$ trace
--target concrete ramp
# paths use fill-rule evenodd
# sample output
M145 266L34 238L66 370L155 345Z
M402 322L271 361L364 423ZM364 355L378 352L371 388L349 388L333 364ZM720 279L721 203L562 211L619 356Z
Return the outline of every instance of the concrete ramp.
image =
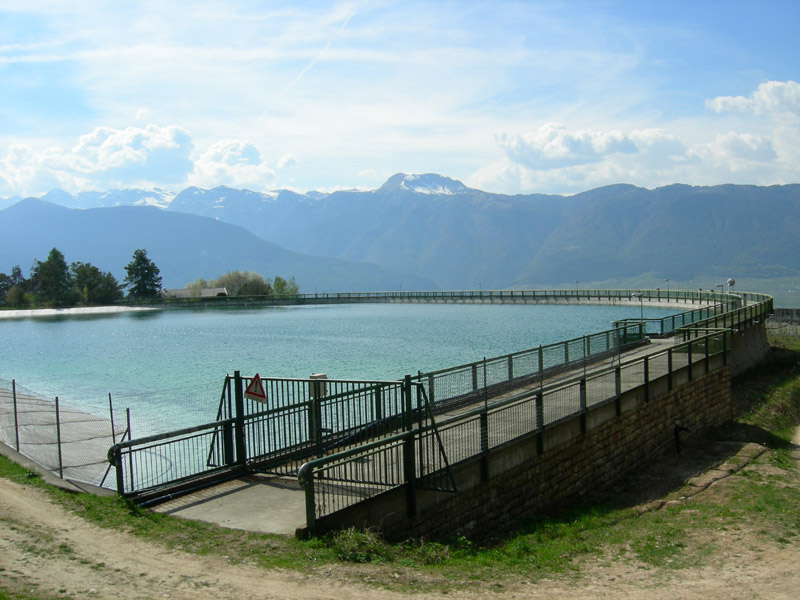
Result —
M294 535L297 528L305 525L305 496L296 479L258 474L251 474L187 494L152 507L153 511L189 519L213 523L229 528L273 534Z

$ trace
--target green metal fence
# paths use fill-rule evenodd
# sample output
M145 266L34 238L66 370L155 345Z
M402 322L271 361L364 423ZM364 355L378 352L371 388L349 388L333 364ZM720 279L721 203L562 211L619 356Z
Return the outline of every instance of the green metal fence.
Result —
M298 478L306 493L307 525L310 535L315 534L317 520L398 486L406 486L407 512L415 514L414 499L419 479L424 477L430 482L444 479L453 465L478 458L485 462L490 452L526 437L536 436L539 445L543 430L584 414L591 408L614 402L620 415L620 398L623 393L636 388L643 388L646 399L670 391L695 377L725 365L733 331L756 324L772 312L772 298L761 294L740 294L719 300L714 306L691 311L684 318L663 320L659 327L661 333L675 328L683 341L662 351L621 362L595 363L571 380L545 384L497 399L476 405L477 396L472 398L472 408L439 420L435 427L421 428L375 441L368 445L309 461L301 467ZM456 382L452 387L475 393L475 381L487 385L492 381L485 361L441 372ZM420 448L435 435L443 452L422 460L407 449ZM514 372L514 357L526 357L530 364L544 365L541 351L534 362L528 352L502 357L495 364L507 364L508 382ZM569 365L568 353L577 346L566 342L555 346L557 365ZM429 374L417 378L434 399L441 385ZM374 484L374 470L365 469L362 465L379 465L388 474L383 486ZM585 351L590 344L583 340L584 359L591 355ZM346 486L339 479L343 473L347 473ZM423 463L426 467L425 474L419 469Z

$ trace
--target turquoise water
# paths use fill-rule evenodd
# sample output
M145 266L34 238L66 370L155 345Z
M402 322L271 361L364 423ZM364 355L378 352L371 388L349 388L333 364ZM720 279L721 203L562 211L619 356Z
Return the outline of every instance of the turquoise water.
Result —
M606 330L614 320L640 317L640 307L596 306L410 304L361 304L302 307L152 311L111 315L0 320L0 378L10 380L36 392L94 412L106 410L109 392L115 398L143 393L140 399L123 398L119 404L135 407L148 432L212 421L225 375L238 370L244 375L306 378L312 373L326 373L330 379L362 379L395 380L407 375L446 368ZM645 307L645 317L662 317L675 311Z

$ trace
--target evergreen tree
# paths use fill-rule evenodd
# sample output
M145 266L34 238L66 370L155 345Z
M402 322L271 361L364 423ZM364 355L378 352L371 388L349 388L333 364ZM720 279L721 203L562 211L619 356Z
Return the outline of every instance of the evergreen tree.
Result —
M136 299L144 299L155 298L159 296L161 291L161 284L162 280L159 269L147 256L146 250L142 249L138 249L134 251L132 261L125 268L126 271L125 284L128 288L128 297Z
M4 302L5 297L8 292L13 286L10 276L4 273L0 273L0 302Z
M22 273L21 269L19 265L15 265L12 269L10 275L11 282L13 286L18 286L26 284L26 280Z
M112 274L103 272L98 268L89 263L73 262L70 267L73 279L73 294L76 300L88 305L95 304L111 304L123 297L120 286Z
M71 275L63 254L55 247L50 252L47 259L43 262L36 260L31 270L32 288L37 300L58 305L67 303L72 285Z

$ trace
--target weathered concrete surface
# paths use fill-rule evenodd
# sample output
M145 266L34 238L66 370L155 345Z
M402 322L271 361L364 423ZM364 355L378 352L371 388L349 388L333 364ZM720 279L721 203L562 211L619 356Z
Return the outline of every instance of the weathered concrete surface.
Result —
M252 474L180 497L155 506L154 511L184 518L211 522L229 528L266 533L294 535L297 528L305 525L305 505L304 494L296 479L256 474Z

